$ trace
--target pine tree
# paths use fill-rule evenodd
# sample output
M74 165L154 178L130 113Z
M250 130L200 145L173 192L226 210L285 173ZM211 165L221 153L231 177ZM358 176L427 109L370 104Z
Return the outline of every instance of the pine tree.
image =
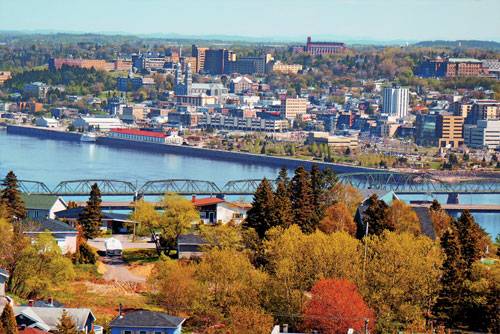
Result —
M12 219L24 219L27 213L25 209L24 204L19 195L21 193L18 189L18 181L16 176L11 170L6 176L2 183L2 189L0 193L0 202L6 206L9 218Z
M5 334L16 334L18 333L17 329L17 325L13 310L10 304L8 302L4 307L3 311L0 317L0 320L2 324Z
M63 310L61 317L58 324L56 325L57 329L57 334L77 334L76 324L73 321L71 317L66 311L67 310Z
M78 218L78 223L82 226L82 230L85 238L90 239L94 238L98 235L99 229L102 225L102 215L100 206L102 201L100 191L96 182L91 188L90 196L87 202L87 206L83 209Z
M480 241L483 237L485 232L481 230L479 226L474 220L469 211L466 208L456 222L456 227L461 250L461 256L465 264L467 273L468 273L473 263L480 258L484 251L479 247Z
M286 167L282 167L279 173L276 181L278 183L282 182L287 190L288 190L290 181L290 179L288 175L287 169Z
M276 220L275 224L284 228L288 228L292 223L293 219L292 212L292 204L289 197L289 193L284 183L280 182L277 187L274 198L274 211L275 215L274 216Z
M294 219L294 223L298 224L304 233L313 233L317 227L312 220L312 216L314 211L310 175L304 167L300 166L295 170L295 174L290 183L290 195L292 203Z
M441 211L442 209L442 208L440 204L437 199L434 199L429 209L429 210L434 211Z
M394 231L396 230L396 226L392 217L391 212L391 208L383 200L379 200L377 195L373 194L368 200L368 207L364 213L363 223L368 225L368 234L373 234L380 235L385 230ZM358 237L364 235L364 231L358 231Z
M313 164L310 175L311 179L312 201L315 208L317 210L320 204L320 198L322 194L323 190L321 176L320 170L316 164Z
M275 218L274 217L274 192L269 182L264 178L255 191L252 203L252 208L248 211L245 226L250 228L254 228L260 238L264 238L267 231L269 229L274 225Z
M440 281L441 287L438 297L434 306L434 312L439 322L448 326L455 326L460 320L463 307L462 303L464 276L464 262L461 257L459 238L455 232L451 230L447 230L443 235L441 239L441 246L446 256L442 266L443 274Z

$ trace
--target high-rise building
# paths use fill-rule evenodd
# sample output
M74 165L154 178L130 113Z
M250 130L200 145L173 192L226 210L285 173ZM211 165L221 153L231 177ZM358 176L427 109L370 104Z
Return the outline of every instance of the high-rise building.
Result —
M408 112L409 98L408 100L409 93L407 88L396 87L387 87L384 89L383 108L383 113L390 115L396 116L398 119L402 119L407 116Z
M220 75L225 73L225 68L228 64L228 62L235 60L235 55L232 51L224 49L210 49L205 51L205 55L204 72L214 75Z
M205 69L205 65L206 51L210 49L209 48L205 48L199 47L196 45L192 45L192 57L196 58L196 72L200 72L204 70Z
M496 149L500 148L500 120L479 120L476 125L468 125L464 126L464 141L466 145L473 148L477 148Z

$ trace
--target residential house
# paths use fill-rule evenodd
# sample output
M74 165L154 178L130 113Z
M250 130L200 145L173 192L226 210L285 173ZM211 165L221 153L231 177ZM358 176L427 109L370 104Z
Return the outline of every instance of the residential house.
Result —
M50 332L46 331L40 330L36 328L27 327L23 325L24 326L19 326L17 331L18 333L19 334L51 334Z
M182 326L185 320L185 318L169 315L165 313L145 310L139 310L125 314L121 314L112 320L108 325L111 329L111 334L181 334Z
M76 252L77 246L77 237L78 231L69 225L67 223L52 219L38 217L40 218L33 218L25 221L24 224L25 228L24 232L28 235L33 238L39 234L47 231L51 233L56 240L63 253L67 253L68 252L72 253Z
M216 197L213 197L197 199L193 195L192 203L197 208L200 213L200 219L205 224L216 224L214 223L226 224L232 222L237 225L241 223L246 217L247 208L243 204L237 203L232 203Z
M51 307L64 308L66 305L56 300L52 297L50 297L46 300L29 300L29 302L21 305L20 306L28 307L26 306L35 307Z
M179 235L177 242L177 253L179 259L188 259L200 257L202 254L201 247L207 244L200 235L194 234L188 234L184 235Z
M67 209L67 204L62 198L58 196L38 195L29 194L25 193L21 193L20 196L22 201L24 202L25 208L28 212L28 218L33 218L44 217L52 219L55 219L56 217L55 213L63 210Z
M102 327L94 324L96 319L90 309L80 308L67 308L47 307L13 306L14 313L18 326L24 326L30 328L35 328L44 331L57 331L57 326L64 310L71 318L76 325L77 332L89 333L93 330L97 334L102 334Z
M388 191L377 189L358 189L358 193L362 196L363 200L357 210L354 219L357 225L357 237L361 239L364 235L366 230L366 225L364 221L365 212L369 206L368 201L371 195L376 194L379 200L383 200L386 204L391 205L394 200L400 200L393 191ZM427 207L420 208L414 205L412 208L418 216L420 225L421 233L435 240L435 234Z
M133 223L126 214L119 214L115 213L101 212L103 216L102 216L101 220L103 223L103 229L107 230L111 230L113 234L127 233L126 224L130 223L131 224ZM55 215L57 219L63 220L71 226L76 228L77 220L79 216L84 209L84 207L78 207L74 208L68 209L56 212Z

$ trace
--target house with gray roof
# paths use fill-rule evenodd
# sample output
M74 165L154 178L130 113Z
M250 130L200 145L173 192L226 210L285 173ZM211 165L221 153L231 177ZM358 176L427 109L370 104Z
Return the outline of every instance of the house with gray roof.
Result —
M181 334L182 329L182 325L186 319L161 312L157 312L145 310L139 310L124 314L121 314L115 318L108 324L111 329L111 334Z
M55 331L64 311L68 314L76 325L77 331L87 333L93 330L97 334L102 334L102 327L95 325L94 323L96 319L90 309L82 308L67 308L47 307L13 306L14 313L18 326L24 326L45 331Z
M78 231L72 227L67 223L52 219L39 217L37 218L28 219L23 222L24 228L24 232L32 238L39 234L47 231L51 233L56 240L63 253L71 252L72 253L76 252Z
M28 212L28 218L33 218L46 217L52 219L56 219L55 213L63 210L67 209L67 204L62 198L58 196L46 195L38 195L22 193L20 195L21 200L24 202L25 208Z

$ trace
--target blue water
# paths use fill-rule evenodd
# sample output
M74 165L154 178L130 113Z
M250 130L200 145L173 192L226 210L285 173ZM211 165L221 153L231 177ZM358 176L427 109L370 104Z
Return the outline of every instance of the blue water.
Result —
M15 135L7 135L6 130L0 130L0 177L4 176L8 171L13 170L19 179L42 181L52 190L61 181L81 179L114 179L128 181L140 186L147 181L166 179L192 179L213 181L221 188L228 181L243 179L249 179L276 178L279 168L264 165L206 159L197 157L183 156L157 152L132 150L124 148L110 147L87 143L60 141ZM474 213L475 220L492 236L500 234L500 214L480 213ZM460 204L500 204L500 195L480 194L461 195ZM401 199L408 202L412 200L433 200L431 196L400 195ZM447 198L446 194L435 196L440 202L445 203ZM113 197L104 200L132 200L127 197ZM65 200L84 200L85 198L70 197ZM235 196L227 199L232 200L240 200ZM250 200L251 196L245 196L243 200Z

